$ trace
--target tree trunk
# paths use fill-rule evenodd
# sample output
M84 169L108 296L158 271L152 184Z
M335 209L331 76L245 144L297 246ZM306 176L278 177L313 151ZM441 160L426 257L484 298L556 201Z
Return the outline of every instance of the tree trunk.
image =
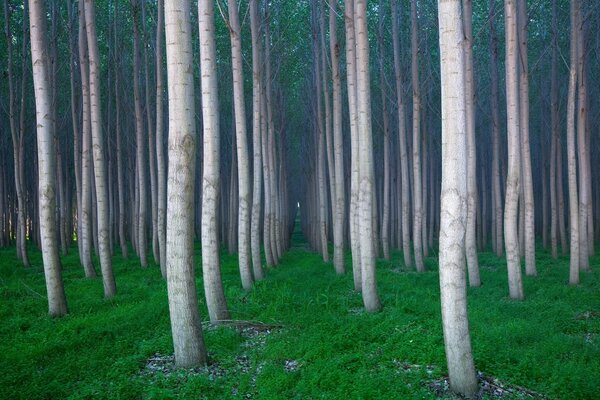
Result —
M262 206L262 162L261 139L261 71L260 67L262 63L260 55L260 51L258 9L258 0L250 0L250 13L252 45L253 94L253 189L251 219L251 242L252 264L254 276L254 280L262 280L264 276L260 251L260 218Z
M147 254L146 220L147 206L146 170L147 168L145 154L144 126L141 100L140 75L141 68L140 57L140 46L139 19L138 15L139 9L139 0L132 0L133 13L134 41L133 84L134 88L135 116L136 145L137 151L136 157L137 169L138 201L138 211L137 232L138 252L142 268L148 267Z
M517 17L517 9L516 0L505 0L506 36L506 80L507 114L508 162L508 171L506 187L506 196L504 222L504 230L510 298L521 300L524 296L521 273L518 230L518 211L520 167L520 149L519 134L520 130L519 107L518 42Z
M402 239L404 262L407 267L412 266L412 260L410 248L410 204L409 189L410 191L406 130L406 115L404 101L404 94L402 68L400 62L400 54L397 0L391 0L392 4L392 30L394 54L394 63L397 99L398 105L398 134L401 170L402 224Z
M496 32L494 19L496 13L495 4L495 0L489 0L490 49L491 61L491 82L492 87L491 102L492 124L492 141L493 151L492 170L493 192L495 207L495 212L494 216L496 229L495 234L496 239L494 246L496 256L501 257L503 253L503 212L501 184L501 175L500 160L501 156L500 147L500 127L499 104L498 63L498 49Z
M216 53L213 4L213 0L200 0L198 6L200 41L203 131L203 174L202 197L202 261L203 277L206 301L211 322L229 319L229 314L224 294L220 271L219 246L217 227L220 181L219 167L220 156L219 111L218 103Z
M29 17L31 41L31 55L35 94L38 159L38 174L40 225L42 244L42 254L48 301L49 315L54 316L62 316L67 314L67 305L62 278L56 227L56 196L54 136L53 127L50 83L48 74L49 68L46 22L46 11L45 2L38 0L30 0Z
M250 191L248 149L246 127L246 118L243 73L241 30L236 2L231 2L229 8L229 17L232 53L232 64L235 118L237 162L238 172L238 194L239 202L238 225L238 249L239 267L242 286L246 291L252 287L253 281L250 257Z
M165 21L169 110L169 159L167 197L166 240L167 280L170 316L176 366L187 367L206 364L207 356L204 344L199 313L194 269L194 250L193 246L194 230L194 200L195 152L196 135L194 109L188 105L194 104L194 79L192 59L192 42L189 0L174 0L165 2Z
M390 143L389 120L387 102L387 96L385 90L384 48L383 43L384 27L383 0L380 0L379 4L380 6L378 30L378 48L379 78L381 94L383 127L383 172L384 176L383 189L382 219L381 228L381 238L383 250L383 255L386 260L390 259L389 221L390 217Z
M411 67L413 102L413 149L413 205L413 244L415 256L415 265L418 272L426 271L423 262L422 239L422 208L423 202L422 198L421 165L421 153L420 149L421 141L421 94L419 76L419 61L417 7L417 0L411 0Z
M337 37L337 25L336 21L337 15L336 8L336 4L333 0L329 0L330 11L329 20L330 53L331 61L333 89L333 131L335 180L336 178L335 193L334 212L336 216L334 219L333 234L334 250L334 267L337 273L341 274L345 273L344 249L345 245L344 240L345 213L344 164L344 147L342 131L342 95L340 69L340 46Z
M479 287L481 283L479 272L479 268L477 251L476 228L476 210L478 202L477 195L477 172L476 151L475 130L475 96L473 62L472 6L472 0L462 0L463 10L464 15L463 19L465 36L464 47L465 76L466 116L467 152L467 217L466 236L465 241L469 283L470 287Z
M520 75L519 83L520 93L520 108L519 112L520 122L520 143L521 151L523 186L524 226L525 254L526 274L529 276L537 276L535 257L535 213L533 189L529 135L529 96L528 47L527 43L528 25L529 20L527 11L526 0L518 0L518 10L517 21L519 33Z
M577 133L579 180L579 251L580 257L579 266L582 271L589 271L588 229L589 195L591 188L587 178L588 171L586 138L588 129L587 112L588 105L586 63L585 32L585 22L581 15L581 4L578 0L577 3L579 20L575 29L578 29L577 38L577 50L578 54L577 65L577 73L578 77L577 81L578 95L577 104Z
M469 62L465 62L468 52L464 44L463 27L461 23L461 5L459 0L438 0L441 70L442 110L442 173L440 241L439 245L440 283L443 330L450 385L453 391L467 397L474 397L478 390L478 385L471 348L467 309L467 298L465 268L465 254L467 223L469 188L468 179L475 171L468 170L469 146L468 117L469 88L468 77ZM469 7L466 8L464 19L470 19ZM470 36L467 22L466 37Z
M108 203L106 181L105 153L102 132L101 97L100 88L100 59L96 32L95 15L95 4L90 0L85 0L85 16L89 55L90 113L93 147L93 153L96 195L97 219L99 243L98 252L99 253L105 298L110 298L116 294L116 288L112 265L109 234Z
M382 307L378 296L375 269L375 246L372 220L373 216L372 212L374 205L373 192L374 181L373 152L371 125L371 111L369 61L369 46L367 26L366 0L355 0L354 7L356 47L357 95L359 154L359 198L360 212L359 216L362 294L365 308L368 312L378 312Z
M550 150L549 192L550 196L550 238L552 256L555 260L558 256L558 242L557 238L558 234L557 191L557 143L559 139L559 121L558 90L558 43L557 0L553 0L552 5L552 43L551 88L551 127Z
M81 259L84 269L86 278L96 277L95 269L92 263L91 256L93 236L93 220L94 216L92 212L92 160L90 160L91 124L90 118L91 114L91 110L89 86L89 60L86 28L85 19L85 6L83 2L79 2L79 53L82 96L82 124L81 179L81 209L79 216L81 219L82 233L81 237L82 243L82 250Z
M359 171L358 166L358 125L357 92L356 84L357 79L356 56L355 22L354 9L354 0L345 0L345 12L344 16L345 20L346 46L347 82L351 145L350 197L349 220L349 228L352 258L352 263L354 287L355 291L360 292L362 288L359 223L358 200Z
M157 183L157 228L159 255L159 261L162 275L166 279L166 219L165 221L167 203L166 194L167 189L166 180L166 168L164 142L164 115L163 111L164 107L163 100L164 93L163 70L163 51L164 29L164 0L158 0L158 13L156 39L156 143Z

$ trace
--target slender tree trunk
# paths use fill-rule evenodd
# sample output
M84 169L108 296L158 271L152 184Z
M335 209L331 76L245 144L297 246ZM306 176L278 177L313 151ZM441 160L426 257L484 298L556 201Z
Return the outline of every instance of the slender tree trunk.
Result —
M380 8L378 30L378 48L379 78L381 94L383 127L383 171L384 175L381 236L384 258L389 261L390 257L389 220L390 218L390 139L389 124L389 120L387 102L387 96L385 90L384 48L383 46L384 24L384 16L383 12L384 8L383 0L380 0L379 4Z
M557 0L552 0L552 49L551 82L551 108L550 169L549 173L550 209L551 213L550 222L550 238L552 256L555 260L558 256L558 242L557 238L558 234L557 191L557 144L560 132L559 129L558 86L558 41Z
M31 55L35 94L38 159L38 174L40 225L42 243L42 254L48 301L49 315L54 316L62 316L67 314L67 305L62 278L56 227L56 196L54 136L53 127L50 82L48 74L49 68L46 22L46 11L45 2L40 0L30 0L29 17L31 41Z
M194 85L192 41L190 17L190 0L170 0L165 3L165 21L169 109L169 161L167 193L166 242L167 282L171 325L176 366L187 367L206 364L207 356L204 344L200 320L194 270L194 250L193 246L194 230L194 200L195 152L196 134L194 110L189 104L194 104Z
M476 228L476 208L478 203L477 194L477 171L476 152L475 129L475 96L473 62L472 6L472 0L462 0L464 30L465 34L464 49L465 74L466 78L465 86L466 106L467 159L467 217L466 236L465 241L469 283L470 287L479 287L481 284L479 273L479 268L477 251Z
M420 148L421 140L421 94L419 76L418 19L417 12L417 0L411 0L411 65L413 104L413 177L413 244L415 256L415 263L417 271L421 272L425 271L425 267L423 263L422 238L422 208L423 202L422 198L421 165L421 152Z
M477 380L471 347L468 321L465 267L465 236L468 229L468 217L469 177L474 171L469 170L468 108L469 96L468 69L470 64L465 61L466 55L461 17L461 5L459 0L438 0L441 70L442 108L442 176L440 244L440 284L443 330L450 384L452 390L466 397L474 397L478 390ZM470 19L469 6L465 11L465 20ZM467 26L466 33L469 38L469 30Z
M349 228L352 258L352 263L354 287L355 291L360 292L362 288L361 266L359 221L358 202L358 179L359 175L358 162L358 124L357 93L356 44L355 31L354 0L345 0L345 12L344 16L345 20L346 46L347 82L351 145L350 197L349 220Z
M505 240L510 298L521 300L524 296L521 273L518 230L518 212L520 165L519 135L520 129L519 106L518 41L517 18L517 0L505 0L506 36L506 81L507 115L508 159L508 168L504 222Z
M372 220L373 216L372 212L375 202L373 196L374 176L372 135L371 130L371 110L369 64L369 46L367 26L366 0L355 0L354 9L356 45L357 97L358 125L359 153L358 161L360 165L359 170L360 184L359 205L361 270L363 303L367 312L376 312L382 309L378 294L375 272L375 246Z
M156 145L157 181L157 228L159 256L161 271L164 278L166 278L166 216L167 200L166 196L167 188L166 178L167 168L165 159L164 138L164 115L163 111L164 107L163 99L164 95L163 66L164 17L164 0L158 0L157 32L156 33Z
M90 119L91 111L89 85L89 69L87 37L85 19L85 6L83 2L79 2L79 59L82 94L82 124L81 179L81 210L78 217L81 218L82 236L81 234L82 248L81 260L84 268L86 278L96 277L96 272L91 260L91 256L93 236L92 189L92 161L90 157L91 127L91 123Z
M216 52L213 4L213 0L200 0L198 4L199 27L200 33L201 81L202 91L203 141L203 174L202 197L202 261L203 277L206 301L211 322L229 319L229 315L223 289L220 272L219 247L217 227L220 181L219 167L220 155L219 115L217 83Z
M579 13L579 0L572 0L570 8L571 29L569 82L567 110L567 157L569 204L570 246L570 273L569 282L572 286L579 284L580 254L579 209L579 205L577 187L577 166L575 142L576 94L577 89L578 35L579 31L577 27L580 22Z
M252 46L253 93L253 190L250 233L251 239L252 266L255 280L262 280L264 276L262 265L260 250L260 217L262 206L262 162L261 139L261 72L260 68L261 64L260 51L258 11L258 0L250 0L250 11Z
M334 267L337 273L341 274L345 273L344 249L345 245L344 240L345 212L344 163L344 146L342 132L342 95L340 69L340 45L337 38L337 17L336 2L329 0L330 11L329 18L330 55L331 59L333 90L333 131L335 175L336 182L335 191L334 213L335 213L333 232L334 250Z
M139 0L132 0L133 11L134 43L133 81L134 91L136 143L137 150L136 159L137 166L138 202L139 200L138 210L137 233L138 251L142 268L148 267L147 254L146 220L147 206L146 169L147 169L145 153L146 153L145 145L143 116L141 100L140 75L141 68L140 55L140 46L139 19L138 15L139 9Z
M492 170L493 192L495 206L494 210L495 228L496 226L495 234L496 240L494 244L495 253L500 258L503 253L503 207L502 202L500 156L501 158L500 145L500 127L499 104L498 63L498 49L496 32L494 19L496 13L495 0L489 0L490 49L491 61L491 82L492 89L491 102L492 124L492 141L493 151Z
M402 188L401 192L402 202L402 238L404 262L407 267L412 266L412 260L410 248L410 202L409 191L410 189L406 131L406 115L404 101L404 93L402 68L400 62L400 53L398 19L398 11L397 0L391 0L392 6L392 30L394 54L394 63L397 99L398 105L398 124L399 136L398 134L401 170L401 184Z
M577 50L578 54L577 65L577 86L578 90L577 109L577 132L579 183L579 251L580 257L579 266L582 271L589 271L588 229L587 225L589 209L589 193L591 189L587 176L588 172L586 141L588 127L587 114L588 103L587 88L585 34L585 22L581 15L581 2L577 0L576 4L578 8L577 12L579 19L576 26L577 31Z
M524 229L526 274L530 276L537 275L535 259L535 213L533 189L529 135L529 96L528 47L527 42L528 28L527 30L529 20L527 11L526 0L518 0L518 12L517 21L519 33L520 75L519 83L520 93L520 109L519 113L520 121L520 143L521 151L523 186Z
M232 53L232 64L235 118L237 162L238 170L238 196L239 202L238 225L238 253L240 274L242 286L245 290L249 290L253 283L250 255L250 191L248 149L246 127L246 113L245 109L241 30L236 2L232 2L229 7L229 18Z
M101 97L100 88L100 61L96 31L95 16L95 4L90 0L85 0L85 15L89 54L90 92L90 113L93 147L93 153L96 195L97 217L99 244L98 250L102 273L105 299L116 295L116 288L112 265L110 246L108 211L108 195L106 185L106 173L104 144L102 133Z

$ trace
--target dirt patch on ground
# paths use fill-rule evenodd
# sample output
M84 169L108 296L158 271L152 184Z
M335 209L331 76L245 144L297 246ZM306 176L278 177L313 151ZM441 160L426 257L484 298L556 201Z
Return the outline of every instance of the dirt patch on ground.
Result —
M547 399L547 397L541 394L516 385L510 385L502 382L496 378L484 374L480 372L478 373L479 387L479 391L475 398L478 399L488 398L497 399ZM427 387L439 397L457 399L463 398L453 393L450 389L448 377L443 378L431 381L426 383Z

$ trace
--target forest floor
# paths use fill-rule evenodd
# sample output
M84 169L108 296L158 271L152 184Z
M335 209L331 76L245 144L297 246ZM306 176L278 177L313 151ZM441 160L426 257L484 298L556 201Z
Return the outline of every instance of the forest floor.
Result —
M339 276L296 238L294 246L254 289L246 294L240 287L236 256L222 254L223 278L232 321L222 326L203 325L211 365L191 370L174 370L166 288L156 265L142 271L136 259L125 260L116 254L114 261L118 292L114 299L103 301L101 279L85 280L75 252L63 258L65 284L70 314L57 320L48 317L40 252L31 250L32 268L26 270L17 263L13 249L0 249L0 398L13 399L128 399L132 398L249 399L419 399L454 398L447 393L446 369L440 317L439 288L436 257L425 258L428 272L419 274L402 267L401 253L394 253L391 262L379 261L377 276L383 311L375 314L364 313L360 296L352 290L352 275ZM538 278L524 277L526 299L520 302L509 300L505 261L487 252L479 254L483 287L469 290L469 313L475 361L485 392L481 398L591 399L600 397L600 255L592 258L592 273L582 273L582 283L577 287L568 287L568 257L552 260L548 252L537 249ZM207 318L198 260L197 273L201 317Z

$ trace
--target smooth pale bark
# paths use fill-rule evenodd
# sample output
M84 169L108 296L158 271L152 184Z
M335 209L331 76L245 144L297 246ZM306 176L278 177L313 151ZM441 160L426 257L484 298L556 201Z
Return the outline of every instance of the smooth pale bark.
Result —
M549 175L550 213L550 232L551 252L554 259L558 258L558 227L557 198L557 152L557 142L559 139L559 124L558 85L558 41L557 0L553 0L552 5L552 43L551 88L551 110L550 167Z
M138 200L137 205L137 249L142 268L148 267L147 252L146 222L147 218L147 200L146 171L148 167L146 164L146 153L142 104L140 82L140 73L141 69L140 54L140 46L139 19L137 15L139 11L139 0L132 0L133 13L134 17L133 25L134 35L133 75L134 97L135 121L136 143L136 160L137 196Z
M347 86L350 127L351 156L350 189L349 229L352 259L353 279L355 291L360 292L362 288L360 247L358 223L358 125L356 77L357 72L356 67L356 52L354 8L354 0L345 0L345 11L344 15L345 21L346 46Z
M93 232L92 187L92 161L90 158L91 135L89 79L89 68L87 38L85 19L85 2L79 2L79 52L82 98L82 130L81 171L81 210L78 216L81 220L81 224L82 230L81 234L82 248L81 261L83 265L86 277L95 277L96 273L91 259Z
M199 0L198 7L200 42L203 135L202 224L201 234L203 279L206 299L210 320L214 322L229 319L229 315L223 289L220 270L219 245L217 224L220 183L220 170L219 166L220 156L219 110L217 82L217 66L214 21L213 0Z
M438 0L439 34L441 66L442 122L442 159L441 220L439 244L440 284L443 330L450 385L453 391L467 397L474 397L478 390L478 386L471 347L467 309L467 299L465 265L465 256L468 197L468 177L473 171L468 170L469 145L468 120L468 65L464 41L460 0ZM469 19L468 10L468 6L465 10L465 19Z
M371 110L369 60L369 46L367 25L366 0L355 0L354 6L356 49L357 95L358 132L359 152L359 215L362 295L365 308L367 312L376 312L382 309L378 294L375 270L375 246L372 220L375 201L373 188L375 183L373 160L373 145L371 127Z
M324 262L330 262L327 236L328 230L327 224L328 210L328 197L326 169L326 165L325 122L323 117L322 96L322 73L321 52L320 52L316 22L316 0L313 4L314 23L313 44L313 61L316 97L316 112L317 146L316 159L318 193L319 227L320 251Z
M193 225L194 221L193 188L195 173L195 152L196 134L194 108L188 105L194 104L194 87L192 43L189 0L170 0L165 3L165 25L168 83L169 117L169 161L167 195L166 241L167 283L170 317L176 365L180 367L187 367L206 364L207 356L204 344L200 320L194 270Z
M579 0L572 0L570 8L571 29L569 79L567 107L567 160L569 203L570 252L570 267L569 284L574 285L579 284L580 254L579 206L577 183L577 167L575 137L576 102L578 58L578 37L579 30L575 28L580 23L579 8Z
M324 6L325 0L320 0L319 15L320 13L319 24L319 35L320 41L319 43L321 67L321 80L325 114L323 119L326 149L327 173L329 184L329 194L330 204L328 201L328 212L331 207L331 214L327 214L331 216L331 225L334 226L337 224L337 215L335 212L335 203L336 181L333 151L332 123L331 106L331 100L329 92L329 87L328 83L329 79L325 40L325 11ZM336 270L337 274L341 272Z
M527 276L533 276L537 275L535 256L535 210L533 190L533 181L532 177L529 132L529 94L528 49L527 40L528 28L528 17L526 0L518 0L518 13L517 20L519 35L520 72L519 83L520 95L519 99L520 103L520 109L519 113L520 123L521 170L523 179L522 184L524 218L525 264Z
M587 153L588 153L586 137L588 128L587 113L588 104L587 85L585 35L585 26L586 22L583 20L580 1L576 2L578 9L579 20L576 27L578 31L577 36L577 72L578 76L577 81L577 112L576 116L577 120L577 133L579 184L579 251L580 257L579 266L582 271L589 271L590 267L589 263L588 234L588 213L590 209L589 204L591 186L588 181L588 170Z
M24 266L30 267L26 244L26 233L25 200L23 190L22 174L20 173L22 162L24 155L21 144L23 140L22 136L24 132L17 127L16 102L15 95L12 51L13 37L10 27L10 10L8 4L8 0L4 1L5 33L7 54L7 68L9 92L9 118L13 149L15 190L17 199L17 225L16 229L17 237L17 257L22 261ZM27 9L26 4L23 10L23 49L26 45L26 30L27 26L26 19ZM23 78L26 77L24 63L25 65L25 52L22 53L23 71ZM26 84L24 78L21 82L22 88ZM23 112L23 106L20 111ZM21 92L23 96L23 90Z
M232 51L232 67L235 116L236 143L238 175L238 197L239 201L238 224L238 254L241 282L244 289L249 290L253 284L250 256L250 209L251 205L248 151L243 73L243 65L240 22L236 2L230 0L229 11L230 36Z
M469 284L472 287L479 287L481 284L477 251L476 228L476 210L478 202L477 189L477 169L475 131L475 94L473 64L473 44L472 21L472 0L462 0L464 31L465 35L464 46L465 77L466 115L467 155L467 221L465 242Z
M35 98L38 158L39 222L41 241L42 255L48 300L48 308L50 316L62 316L67 314L67 306L62 277L58 245L58 236L56 228L56 189L54 135L53 129L54 125L52 109L50 83L48 74L49 66L46 21L46 11L45 2L40 0L30 0L29 15L31 42L31 55Z
M401 185L402 211L401 215L402 223L402 241L404 261L407 267L412 266L412 258L410 248L410 204L409 189L410 191L406 130L406 116L404 98L403 77L400 59L400 53L397 0L391 0L392 6L392 31L394 55L394 63L396 90L398 109L398 134L401 177Z
M517 9L516 0L505 0L506 36L506 84L507 118L508 160L508 172L506 180L506 193L504 223L504 232L508 274L509 292L511 298L520 300L524 298L520 260L518 229L518 205L520 185L519 181L520 175L520 145L519 136L520 130L519 107L518 42L517 19Z
M94 166L98 233L98 248L105 298L110 298L116 294L116 286L112 266L109 232L108 197L106 182L106 172L104 142L102 132L102 123L100 83L100 59L96 32L95 13L95 3L90 0L85 0L85 15L89 57L90 113L90 117L93 148L93 156Z
M259 39L258 0L251 0L249 5L250 11L252 50L253 92L253 187L250 233L252 261L252 266L255 280L262 280L264 276L261 257L260 246L260 220L262 205L262 160L261 137L261 70L260 43Z
M383 184L382 214L381 231L381 239L384 259L390 260L390 240L389 236L390 202L390 138L389 118L387 103L387 96L385 89L384 48L383 44L384 26L383 0L380 0L379 5L381 10L379 14L378 33L378 49L379 77L381 96L383 127L383 153L384 162L383 171L384 175Z
M500 126L499 105L498 48L495 24L494 20L496 12L495 0L489 0L489 27L490 31L491 83L492 88L491 101L492 127L492 144L493 148L492 171L492 178L493 196L495 205L494 209L495 233L495 239L494 247L496 256L501 257L503 254L503 212L500 159L501 155L500 150Z
M157 230L160 266L163 277L166 278L166 209L167 205L166 200L167 183L166 180L167 168L165 160L164 147L164 130L163 99L164 93L163 70L163 52L164 30L164 0L158 0L157 32L156 33L156 146L157 180Z
M419 56L418 39L417 0L411 0L411 65L413 112L413 123L412 127L413 135L412 159L413 169L413 244L415 258L415 265L418 272L426 271L423 261L422 238L422 210L423 206L422 193L421 169L421 93L419 75Z
M76 84L75 77L77 73L76 50L77 46L74 29L76 16L74 8L75 6L73 2L69 1L68 8L69 28L68 26L70 51L70 61L69 65L70 83L71 120L73 132L73 161L75 181L76 199L76 204L77 216L81 215L82 204L81 175L81 156L80 139L79 112L77 98ZM75 230L80 260L83 253L81 237L82 230L81 225L81 218L78 217Z
M156 141L153 130L153 125L151 101L150 78L148 56L148 49L150 40L146 30L146 16L145 7L146 1L141 1L142 21L142 40L143 48L144 70L145 110L147 125L148 153L148 164L150 188L150 195L152 252L155 263L160 263L160 259L158 237L158 203L156 163Z
M341 274L345 273L345 264L344 255L345 239L344 235L345 223L345 207L344 152L344 146L342 132L342 94L340 68L340 45L337 38L337 17L336 2L329 0L330 9L329 22L330 52L332 73L333 91L332 113L333 121L333 135L335 179L336 179L335 192L334 213L336 216L334 220L333 233L334 251L333 260L335 271Z

